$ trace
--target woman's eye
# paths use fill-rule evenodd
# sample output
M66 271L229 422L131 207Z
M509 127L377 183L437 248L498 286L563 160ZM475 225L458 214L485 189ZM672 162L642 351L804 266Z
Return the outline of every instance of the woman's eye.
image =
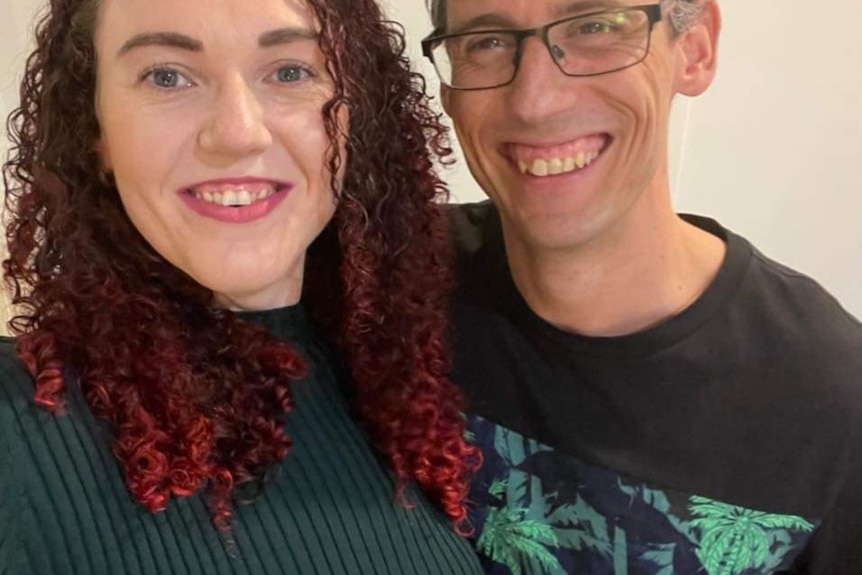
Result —
M291 65L289 66L284 66L278 69L275 74L276 81L280 83L296 83L312 76L311 72L307 68L296 65Z
M189 87L194 84L179 72L173 69L167 68L160 68L152 70L145 75L143 79L150 83L155 87L161 89L173 89Z

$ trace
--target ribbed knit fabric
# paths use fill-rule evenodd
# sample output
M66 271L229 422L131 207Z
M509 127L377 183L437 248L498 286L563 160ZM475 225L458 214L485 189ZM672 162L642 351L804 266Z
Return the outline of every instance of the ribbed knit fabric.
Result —
M295 447L252 503L237 505L229 538L215 530L201 495L172 501L166 512L151 514L135 503L126 489L121 469L111 453L112 438L104 425L93 417L76 386L69 386L67 414L56 417L33 405L34 383L16 357L13 341L5 337L0 344L0 575L99 574L457 574L482 572L469 544L454 534L448 520L413 489L408 497L417 504L409 510L396 501L394 482L378 460L362 430L351 420L326 348L315 338L300 306L246 315L249 320L263 322L278 337L292 342L306 355L313 368L308 378L294 386L296 407L286 421Z

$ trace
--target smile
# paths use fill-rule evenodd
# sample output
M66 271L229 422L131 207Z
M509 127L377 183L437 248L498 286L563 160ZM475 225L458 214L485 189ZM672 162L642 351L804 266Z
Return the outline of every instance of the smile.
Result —
M509 146L510 157L515 161L521 174L539 177L554 176L574 172L585 168L594 162L607 148L611 139L609 135L592 135L574 140L565 144L544 147L513 144Z
M266 200L287 187L273 181L254 180L256 181L216 182L210 182L194 186L185 190L188 194L201 201L219 206L237 208L249 206Z
M290 194L294 184L274 180L255 178L235 178L202 182L181 190L180 196L189 208L205 218L228 224L244 224L263 219L275 210Z

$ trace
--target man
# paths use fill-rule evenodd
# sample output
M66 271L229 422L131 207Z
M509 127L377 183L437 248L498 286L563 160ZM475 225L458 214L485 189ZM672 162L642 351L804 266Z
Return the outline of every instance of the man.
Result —
M675 215L670 200L668 170L668 120L674 95L698 96L710 86L715 73L721 18L716 0L671 0L648 6L631 0L430 0L435 32L422 44L443 82L442 103L453 121L472 173L492 202L460 208L455 215L461 258L461 284L455 309L455 378L466 391L470 432L486 458L472 489L476 543L491 573L759 574L776 572L860 575L862 566L862 327L813 281L764 257L742 238L707 218Z

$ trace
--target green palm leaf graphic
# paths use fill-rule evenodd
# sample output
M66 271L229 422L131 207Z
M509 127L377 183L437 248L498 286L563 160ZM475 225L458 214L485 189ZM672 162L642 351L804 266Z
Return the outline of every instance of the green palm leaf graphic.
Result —
M693 496L690 500L690 511L695 518L691 522L692 527L699 528L702 534L697 554L704 567L710 575L738 575L746 570L764 566L770 557L771 534L766 530L780 530L811 531L815 526L800 517L765 513L714 501L701 497Z
M500 500L504 500L508 484L508 481L506 480L495 479L489 488L488 492L493 498Z
M644 552L640 558L651 562L655 568L654 575L675 575L674 570L674 562L675 544L664 544L654 546L651 550Z
M558 541L551 526L525 519L525 511L516 509L491 509L486 520L485 527L477 543L477 550L496 562L506 565L514 575L521 575L523 563L538 565L548 573L560 572L562 568L557 558L549 552L545 545L558 547Z
M781 529L807 532L814 529L814 525L800 517L768 514L763 514L763 516L757 521L766 528L773 529Z
M581 551L585 549L589 549L609 557L612 555L612 545L606 519L580 497L573 504L567 503L558 507L547 516L547 520L553 527L561 547Z

